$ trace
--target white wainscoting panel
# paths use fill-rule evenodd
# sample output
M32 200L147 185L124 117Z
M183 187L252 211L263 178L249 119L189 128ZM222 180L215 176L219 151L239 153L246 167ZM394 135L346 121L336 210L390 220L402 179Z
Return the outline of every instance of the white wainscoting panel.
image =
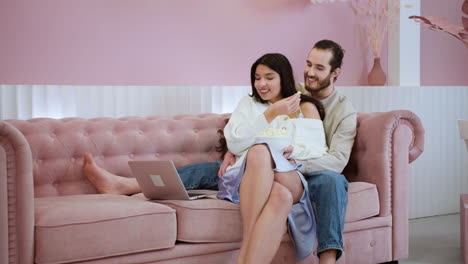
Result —
M27 119L39 117L47 117L60 118L73 116L86 118L101 117L141 116L158 115L167 115L207 113L224 113L231 112L242 97L250 93L251 88L246 86L81 86L27 85L0 85L0 119Z
M468 86L462 87L367 87L337 87L349 97L359 112L371 112L407 109L416 113L421 119L426 130L425 141L425 152L410 167L410 218L414 218L459 212L459 193L468 193L468 153L458 133L457 119L468 119ZM211 113L231 113L241 98L250 92L250 86L193 86L187 87L169 86L61 86L0 85L0 119L26 119L38 117L49 117L58 118L74 116L88 118L105 116L111 117Z
M423 154L414 162L410 166L410 191L409 195L410 201L410 218L415 218L459 212L459 193L468 193L468 153L459 135L457 121L459 119L468 119L468 87L340 87L339 89L348 96L359 112L376 112L403 109L411 110L419 116L425 129L425 148Z

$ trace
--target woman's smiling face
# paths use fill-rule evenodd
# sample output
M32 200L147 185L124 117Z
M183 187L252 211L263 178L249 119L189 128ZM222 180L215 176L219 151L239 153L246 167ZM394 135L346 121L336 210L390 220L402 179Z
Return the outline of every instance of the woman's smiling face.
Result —
M262 64L259 64L256 69L255 74L255 80L254 84L255 88L262 99L271 102L269 103L274 103L282 99L281 90L281 82L280 75L269 67Z

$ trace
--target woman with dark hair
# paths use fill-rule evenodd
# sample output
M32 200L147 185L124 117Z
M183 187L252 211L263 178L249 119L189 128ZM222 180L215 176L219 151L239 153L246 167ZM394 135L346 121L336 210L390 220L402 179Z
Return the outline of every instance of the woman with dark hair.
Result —
M229 151L235 155L236 161L220 179L218 198L240 204L243 226L243 239L237 263L270 263L275 255L287 226L296 248L296 254L299 259L307 257L312 251L315 240L315 221L306 182L295 163L289 162L283 155L295 160L318 158L325 154L327 149L322 121L325 113L320 102L314 99L296 92L292 68L287 58L283 55L275 53L262 56L252 65L251 74L252 95L243 98L233 113L225 128L224 133ZM268 142L256 142L256 137L267 130L282 131L292 137L292 145L283 150L270 146Z

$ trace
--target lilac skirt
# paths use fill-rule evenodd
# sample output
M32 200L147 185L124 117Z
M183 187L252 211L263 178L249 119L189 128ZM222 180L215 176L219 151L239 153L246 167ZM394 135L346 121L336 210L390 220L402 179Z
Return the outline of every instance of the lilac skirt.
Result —
M272 148L266 143L263 143L269 148L276 166L273 171L281 172L296 171L302 182L304 191L299 202L293 205L288 217L288 231L296 250L296 257L301 260L305 258L311 254L313 249L316 237L316 225L314 213L309 196L309 192L307 184L303 176L297 169L301 165L291 164L288 160L284 158L280 152ZM218 199L223 199L238 204L240 203L239 194L239 188L245 169L246 161L246 157L241 166L229 169L220 180L218 186L219 188Z

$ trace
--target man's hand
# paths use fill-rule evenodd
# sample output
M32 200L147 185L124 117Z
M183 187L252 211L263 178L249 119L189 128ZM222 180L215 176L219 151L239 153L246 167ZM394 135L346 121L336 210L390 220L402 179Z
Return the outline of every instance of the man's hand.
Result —
M295 164L295 160L289 160L289 156L290 157L294 149L295 148L291 145L290 145L284 149L283 156L284 158L288 159L290 163L291 163Z
M221 178L225 173L227 168L235 163L235 156L229 151L227 151L225 155L222 163L218 172L218 177Z
M301 94L297 93L293 95L278 101L274 103L270 106L267 109L264 113L265 117L266 118L269 123L279 115L288 115L294 113L295 113L299 110L300 106L300 95Z

